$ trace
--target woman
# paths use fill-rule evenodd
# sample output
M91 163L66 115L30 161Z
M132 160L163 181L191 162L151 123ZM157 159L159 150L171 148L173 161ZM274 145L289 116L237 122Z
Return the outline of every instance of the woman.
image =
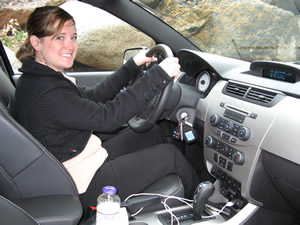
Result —
M148 103L147 99L151 99L171 81L172 77L178 76L180 69L177 58L169 58L152 68L131 87L124 92L119 91L138 74L142 65L155 61L155 57L146 57L145 54L140 54L131 59L105 80L92 88L80 87L76 84L76 80L64 74L63 70L72 66L78 50L75 22L71 15L59 7L45 6L37 9L29 16L27 26L28 38L18 52L17 56L23 64L20 70L23 74L17 82L16 97L18 112L17 119L34 136L65 166L72 176L77 187L85 210L90 206L96 204L96 199L104 185L112 185L117 187L119 196L123 199L131 194L140 192L146 187L156 180L171 173L176 173L181 177L186 191L186 196L191 196L197 183L197 176L182 154L171 144L159 144L163 141L155 141L151 144L147 144L145 149L139 150L125 147L117 148L112 145L123 138L113 138L102 145L100 138L93 132L113 132L135 115L142 111ZM127 137L129 133L125 132L122 136Z

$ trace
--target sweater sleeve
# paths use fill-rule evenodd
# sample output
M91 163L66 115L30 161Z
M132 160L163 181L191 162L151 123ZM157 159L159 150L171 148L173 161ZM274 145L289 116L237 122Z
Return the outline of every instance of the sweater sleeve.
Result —
M157 93L167 86L171 79L161 67L156 65L148 71L146 75L141 78L132 86L124 92L119 92L114 99L111 100L104 103L98 102L98 103L74 94L74 91L65 87L57 87L41 96L39 107L41 122L47 126L75 129L90 131L110 132L115 130L125 123L131 118L142 111L142 110Z
M81 88L87 95L89 99L94 101L96 102L100 102L104 103L109 100L111 100L119 93L121 89L129 83L129 81L136 77L140 71L140 67L137 66L134 61L131 57L126 63L121 66L104 80L97 84L93 87L91 88L83 86Z

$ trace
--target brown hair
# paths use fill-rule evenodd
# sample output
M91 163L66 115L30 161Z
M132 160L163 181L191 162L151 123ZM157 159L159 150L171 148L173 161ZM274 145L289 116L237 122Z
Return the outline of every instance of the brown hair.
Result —
M65 22L71 20L75 24L74 18L67 12L61 8L57 6L45 6L43 7L39 7L34 10L30 15L27 22L26 29L28 36L27 38L16 54L16 57L22 62L23 59L28 56L35 57L35 51L30 42L30 36L34 35L41 38L54 35L59 33L62 29ZM59 22L56 27L55 24L58 20Z

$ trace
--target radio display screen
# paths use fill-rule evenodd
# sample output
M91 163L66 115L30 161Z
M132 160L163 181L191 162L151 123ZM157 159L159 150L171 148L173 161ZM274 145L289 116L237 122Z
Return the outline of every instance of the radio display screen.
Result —
M296 81L296 75L294 73L285 71L270 69L264 69L263 72L262 76L266 78L268 78L276 80L288 82L293 83L297 82Z

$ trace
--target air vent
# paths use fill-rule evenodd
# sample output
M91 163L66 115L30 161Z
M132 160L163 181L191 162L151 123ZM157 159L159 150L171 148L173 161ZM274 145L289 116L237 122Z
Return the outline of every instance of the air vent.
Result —
M223 91L223 93L246 101L270 107L271 106L276 102L281 99L282 95L280 98L278 94L278 93L255 87L249 86L244 84L232 82L229 81L225 87ZM275 99L276 97L276 101L272 101Z
M228 93L242 97L245 96L246 93L249 87L241 84L231 82L228 82L227 86L226 84L226 92Z
M276 94L277 93L270 92L268 91L255 88L251 87L249 91L246 96L246 98L250 99L263 103L269 103L275 98Z

